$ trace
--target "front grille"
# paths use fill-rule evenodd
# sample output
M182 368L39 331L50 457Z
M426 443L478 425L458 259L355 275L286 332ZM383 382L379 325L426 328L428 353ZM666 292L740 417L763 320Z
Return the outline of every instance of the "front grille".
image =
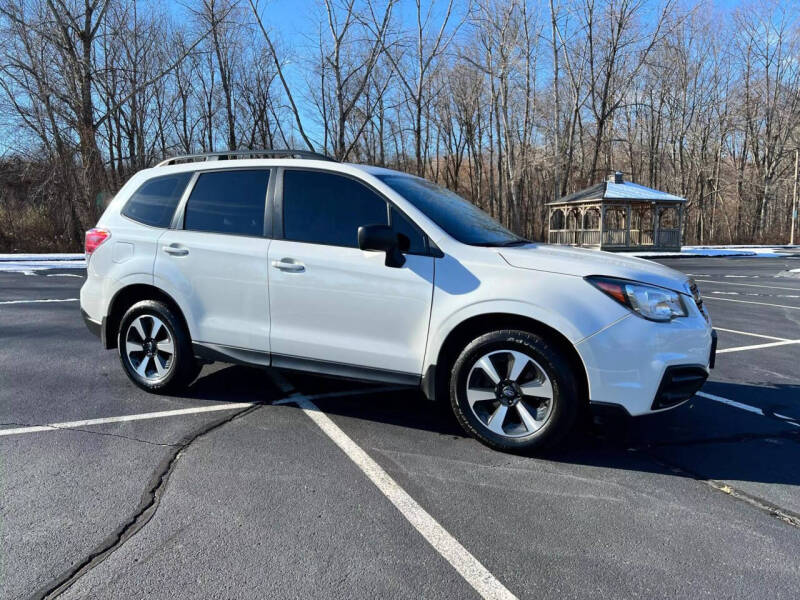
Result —
M687 284L690 293L693 299L699 310L708 322L709 318L704 308L704 304L698 287L696 283L693 279L690 279Z

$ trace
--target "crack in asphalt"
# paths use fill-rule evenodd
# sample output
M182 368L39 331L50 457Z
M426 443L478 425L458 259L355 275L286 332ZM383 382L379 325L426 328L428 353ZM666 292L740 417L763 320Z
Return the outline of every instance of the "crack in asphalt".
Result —
M628 451L640 452L658 465L674 473L703 483L715 490L731 496L789 525L800 528L800 514L790 510L784 509L761 498L743 491L731 485L727 482L708 478L701 474L670 462L647 451L645 447L631 448Z
M77 432L95 435L114 437L130 441L161 447L173 447L180 446L180 443L161 443L124 435L117 433L90 430L78 427L62 427L57 425L49 424L24 423L16 422L8 422L6 423L0 423L0 427L12 426L15 427L46 427L51 430Z
M261 407L261 404L256 404L219 419L187 436L177 445L168 445L173 451L161 461L151 476L149 486L142 496L140 503L133 515L129 518L77 565L52 580L30 597L38 600L55 598L68 589L82 577L100 564L114 552L146 526L158 509L167 487L169 479L184 451L200 438L240 417L246 416Z
M130 441L161 447L180 447L182 443L163 443L155 442L121 434L109 432L94 431L81 428L63 427L59 427L50 425L53 429L61 431L70 431L118 438Z
M777 439L787 440L800 443L800 433L793 431L785 431L787 432L765 433L743 433L730 436L725 436L706 438L646 443L632 446L632 448L645 450L649 448L660 448L679 447L708 444L736 443L741 442Z
M671 462L652 453L660 448L676 448L721 443L734 443L763 440L778 439L800 443L800 434L793 431L766 434L744 433L731 436L722 436L714 438L705 438L668 442L659 442L634 445L628 448L628 451L642 454L663 468L682 476L694 479L750 505L790 525L800 528L800 514L790 510L782 508L760 497L748 493L736 488L723 480L711 479L701 474Z

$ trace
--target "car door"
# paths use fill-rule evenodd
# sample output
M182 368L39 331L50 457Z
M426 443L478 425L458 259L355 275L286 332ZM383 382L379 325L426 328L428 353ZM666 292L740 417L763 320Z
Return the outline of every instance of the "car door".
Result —
M308 369L342 375L389 381L417 381L421 372L429 322L433 289L434 258L429 255L424 234L384 198L361 181L338 173L299 169L283 169L278 174L274 239L269 250L270 311L272 322L270 338L273 365ZM401 231L411 240L402 268L385 267L385 253L359 250L357 240L358 226L389 223L391 217L396 231Z
M268 364L270 317L269 313L267 259L270 240L265 236L265 211L270 169L239 169L199 172L184 207L179 208L176 227L165 232L160 238L154 272L155 284L173 297L178 303L187 321L193 341L236 356L236 349L255 351L246 355L247 359Z

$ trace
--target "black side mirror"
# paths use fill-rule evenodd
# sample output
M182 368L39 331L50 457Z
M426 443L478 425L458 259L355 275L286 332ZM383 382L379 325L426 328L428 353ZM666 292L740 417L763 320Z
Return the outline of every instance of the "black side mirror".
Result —
M389 226L375 224L358 227L358 245L361 250L372 251L382 251L386 253L385 266L389 267L398 268L403 266L405 262L405 256L401 253L399 236Z

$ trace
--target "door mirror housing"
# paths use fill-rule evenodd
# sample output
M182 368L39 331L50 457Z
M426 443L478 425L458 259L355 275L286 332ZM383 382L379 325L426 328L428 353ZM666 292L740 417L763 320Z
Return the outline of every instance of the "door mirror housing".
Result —
M358 245L361 250L370 251L382 251L386 253L385 266L389 267L398 268L403 266L406 260L401 251L401 242L398 234L387 225L374 224L359 227L358 232Z

